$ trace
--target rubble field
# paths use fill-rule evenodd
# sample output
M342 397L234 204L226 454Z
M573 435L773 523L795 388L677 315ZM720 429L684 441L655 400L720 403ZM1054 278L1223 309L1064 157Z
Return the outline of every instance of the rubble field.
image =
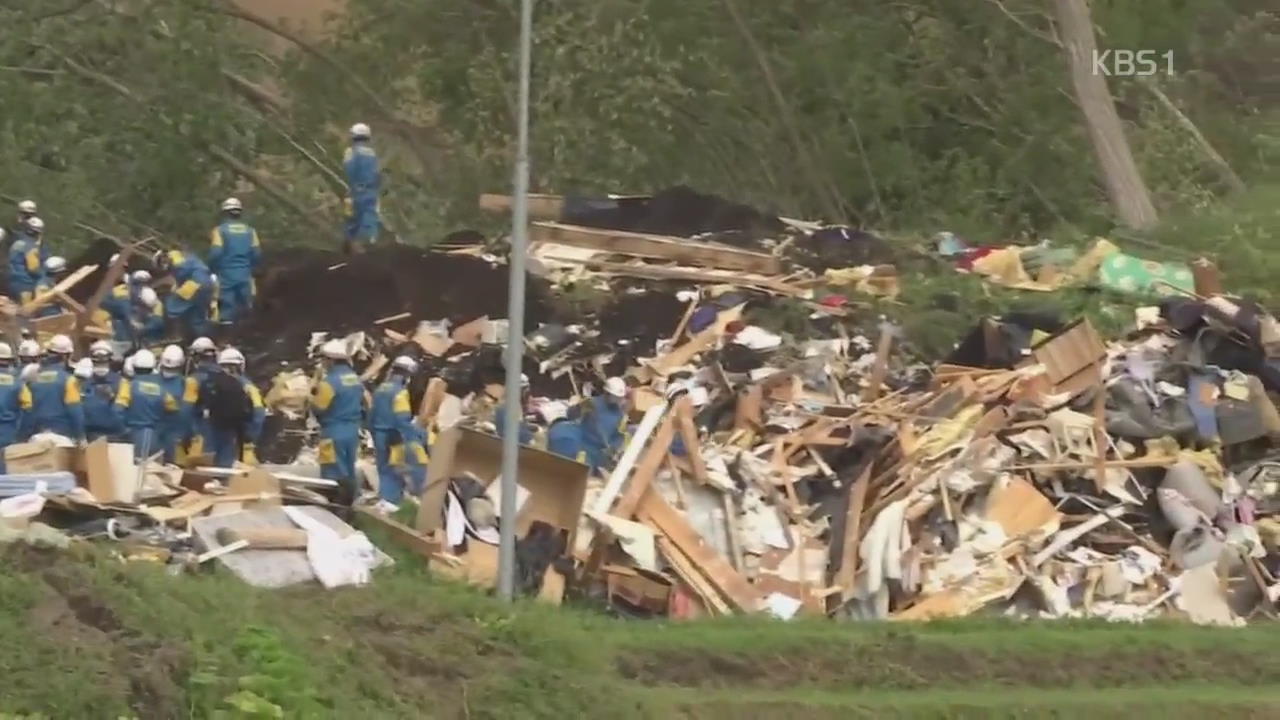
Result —
M1231 295L1212 262L1158 263L1129 255L1103 238L1084 248L974 246L948 232L909 248L858 230L784 218L675 187L646 197L533 197L524 337L511 336L502 245L462 232L433 252L391 244L354 256L283 250L268 260L253 317L222 339L243 349L269 412L256 466L211 467L200 457L178 466L134 460L131 445L98 440L81 449L47 434L5 449L10 472L0 483L0 535L47 654L79 641L103 667L148 652L124 680L100 684L105 702L163 709L181 702L247 712L389 716L449 697L445 714L471 716L473 699L539 716L579 716L583 707L625 718L658 708L690 717L766 716L808 706L871 713L903 703L925 715L1020 711L1036 689L1059 705L1117 716L1136 707L1273 709L1278 665L1259 651L1280 624L1280 322L1256 303ZM430 434L427 488L398 508L336 505L336 482L319 476L315 422L308 415L316 348L329 338L343 341L366 388L381 383L400 354L419 361L408 385L412 415ZM912 262L921 257L964 282L1050 297L1069 288L1109 288L1111 325L1034 309L971 317L945 356L925 356L890 318ZM496 576L505 346L524 344L516 531L516 593L532 600L514 614L463 587L493 588ZM553 422L584 423L603 412L596 467L549 443ZM146 624L158 591L183 604L153 628ZM357 479L370 498L380 482L366 444ZM383 668L374 691L365 675L330 686L353 666ZM34 303L85 293L81 274ZM104 270L111 247L97 243L80 260ZM614 416L594 399L606 386L625 403ZM1230 641L1198 625L1253 628ZM25 545L62 549L36 565ZM480 205L503 213L511 198L482 196ZM549 698L528 712L530 686Z

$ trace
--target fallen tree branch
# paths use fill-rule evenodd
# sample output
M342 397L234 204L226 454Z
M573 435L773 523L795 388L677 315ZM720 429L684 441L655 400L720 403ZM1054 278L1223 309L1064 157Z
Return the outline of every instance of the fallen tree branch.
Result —
M1138 76L1139 84L1154 96L1162 107L1171 114L1179 126L1183 128L1192 138L1203 154L1232 192L1238 193L1247 190L1244 182L1227 161L1213 146L1189 117L1185 115L1150 77Z
M321 222L315 215L315 211L309 210L294 200L274 183L221 147L201 142L199 146L207 155L246 179L280 203L291 210L313 228L325 235L332 234L336 226ZM145 105L136 93L113 78L83 66L64 54L46 45L39 45L61 58L68 68L75 74L103 85L138 104Z

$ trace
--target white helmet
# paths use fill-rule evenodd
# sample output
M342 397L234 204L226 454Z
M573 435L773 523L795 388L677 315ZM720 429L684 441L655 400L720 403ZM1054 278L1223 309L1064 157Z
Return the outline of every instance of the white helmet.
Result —
M366 123L355 123L350 129L350 134L353 139L367 139L371 138L371 129Z
M158 296L155 290L150 287L144 287L139 293L139 300L146 308L154 308L158 302Z
M21 200L17 206L19 212L28 215L33 215L37 213L37 204L32 200Z
M195 339L192 343L189 349L192 354L198 354L216 351L216 346L212 339L203 336Z
M626 396L628 389L625 382L622 378L614 376L607 379L604 385L604 392L615 397L622 398Z
M229 346L218 355L218 365L231 365L239 367L243 367L246 362L244 355L238 350Z
M82 358L74 364L73 369L74 374L78 377L87 379L93 376L94 366L91 360L87 358Z
M71 355L74 351L74 345L71 339L67 335L61 334L53 336L48 342L46 346L46 351L52 354L65 355Z
M333 360L349 360L349 355L346 344L342 340L332 339L323 343L320 350L322 356Z
M14 359L14 352L11 346L6 342L0 342L0 360L10 360Z
M91 344L89 351L91 357L99 357L104 356L109 359L114 353L111 344L104 340L98 340Z
M177 345L170 344L165 347L162 352L160 358L160 366L165 369L177 369L182 367L185 361L185 356L183 350Z
M409 374L413 374L417 372L418 364L413 358L406 356L400 356L395 358L392 364L393 369L401 370Z
M150 272L146 270L137 270L131 274L130 279L134 284L144 284L148 283L152 280L152 276Z
M133 355L130 361L126 361L126 368L131 364L133 370L153 370L156 365L156 359L153 352L143 348Z
M31 232L38 234L43 232L45 225L42 219L38 217L31 217L26 222L27 229Z
M65 258L60 256L50 256L45 262L45 268L47 272L56 274L65 271L67 267L67 262Z
M20 342L18 349L18 353L21 358L37 358L41 352L39 343L33 339L25 339Z
M225 212L234 211L240 211L244 209L241 202L238 198L231 197L223 201L221 205L221 210Z

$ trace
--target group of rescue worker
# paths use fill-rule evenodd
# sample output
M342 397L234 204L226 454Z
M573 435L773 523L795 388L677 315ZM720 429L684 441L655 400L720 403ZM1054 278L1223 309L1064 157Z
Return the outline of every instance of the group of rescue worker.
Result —
M210 334L242 321L253 309L263 248L256 229L244 219L244 204L235 197L224 199L204 257L181 249L158 251L152 258L151 268L129 271L102 299L100 310L110 321L112 340L93 342L86 357L76 360L73 340L56 334L42 347L33 339L24 339L16 350L0 342L0 469L3 473L3 447L46 431L83 443L101 438L132 442L138 458L161 454L166 462L184 464L207 459L221 467L257 462L255 447L266 417L261 393L245 373L245 356L231 346L219 351ZM318 452L322 477L338 481L340 502L350 505L358 499L360 485L356 470L362 428L371 434L378 477L378 509L389 513L398 507L408 490L415 497L425 489L430 436L411 409L409 383L419 369L412 357L396 357L383 381L368 393L342 340L329 340L319 348L324 374L314 386L309 405L321 431ZM609 466L624 442L627 387L620 378L608 378L602 393L571 409L552 402L536 411L546 428L539 441L552 452L589 464L595 471ZM359 254L376 241L380 228L381 171L368 124L353 124L343 162L348 186L343 231L345 251ZM55 285L68 268L65 258L50 254L35 201L25 200L18 204L18 216L10 235L8 277L11 297L24 304ZM521 443L534 443L534 429L528 421L528 378L521 388ZM175 344L166 345L157 357L152 348L180 334L190 353ZM156 288L171 285L162 299ZM61 312L50 304L41 313ZM496 428L501 435L501 407Z
M211 453L214 466L231 467L236 461L255 462L254 445L265 419L265 408L258 390L245 374L245 357L232 346L219 352L210 337L199 338L192 344L190 358L178 345L165 346L158 359L153 351L142 348L119 364L110 342L98 341L91 345L87 356L76 360L74 343L67 335L55 335L41 348L33 339L22 340L16 356L10 344L0 342L0 447L26 440L38 433L55 433L80 444L100 439L132 442L137 458L160 454L166 462L182 464Z
M244 204L234 196L221 202L219 223L211 231L206 256L180 249L161 251L154 255L151 269L136 270L114 288L100 307L109 317L116 349L141 347L178 334L187 342L197 337L212 335L215 326L222 330L244 319L253 308L256 292L254 279L262 263L262 246L257 232L244 216ZM342 232L346 251L359 254L376 241L381 225L379 203L381 172L369 125L358 122L350 128L350 144L345 150L343 164L348 186ZM45 236L45 224L33 199L19 202L16 222L10 231L0 230L0 240L8 239L8 276L10 297L23 305L55 285L68 268L64 257L51 254ZM161 299L151 280L172 282L172 289ZM48 304L36 313L40 316L61 312L56 305Z

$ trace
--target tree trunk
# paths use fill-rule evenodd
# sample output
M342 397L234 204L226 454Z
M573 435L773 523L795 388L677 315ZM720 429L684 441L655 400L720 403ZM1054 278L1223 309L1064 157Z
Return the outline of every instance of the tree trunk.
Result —
M1076 98L1083 115L1111 203L1123 224L1133 229L1146 229L1156 224L1158 217L1147 187L1137 167L1104 74L1094 72L1094 58L1097 48L1088 0L1053 0L1061 39L1068 58L1069 69Z

